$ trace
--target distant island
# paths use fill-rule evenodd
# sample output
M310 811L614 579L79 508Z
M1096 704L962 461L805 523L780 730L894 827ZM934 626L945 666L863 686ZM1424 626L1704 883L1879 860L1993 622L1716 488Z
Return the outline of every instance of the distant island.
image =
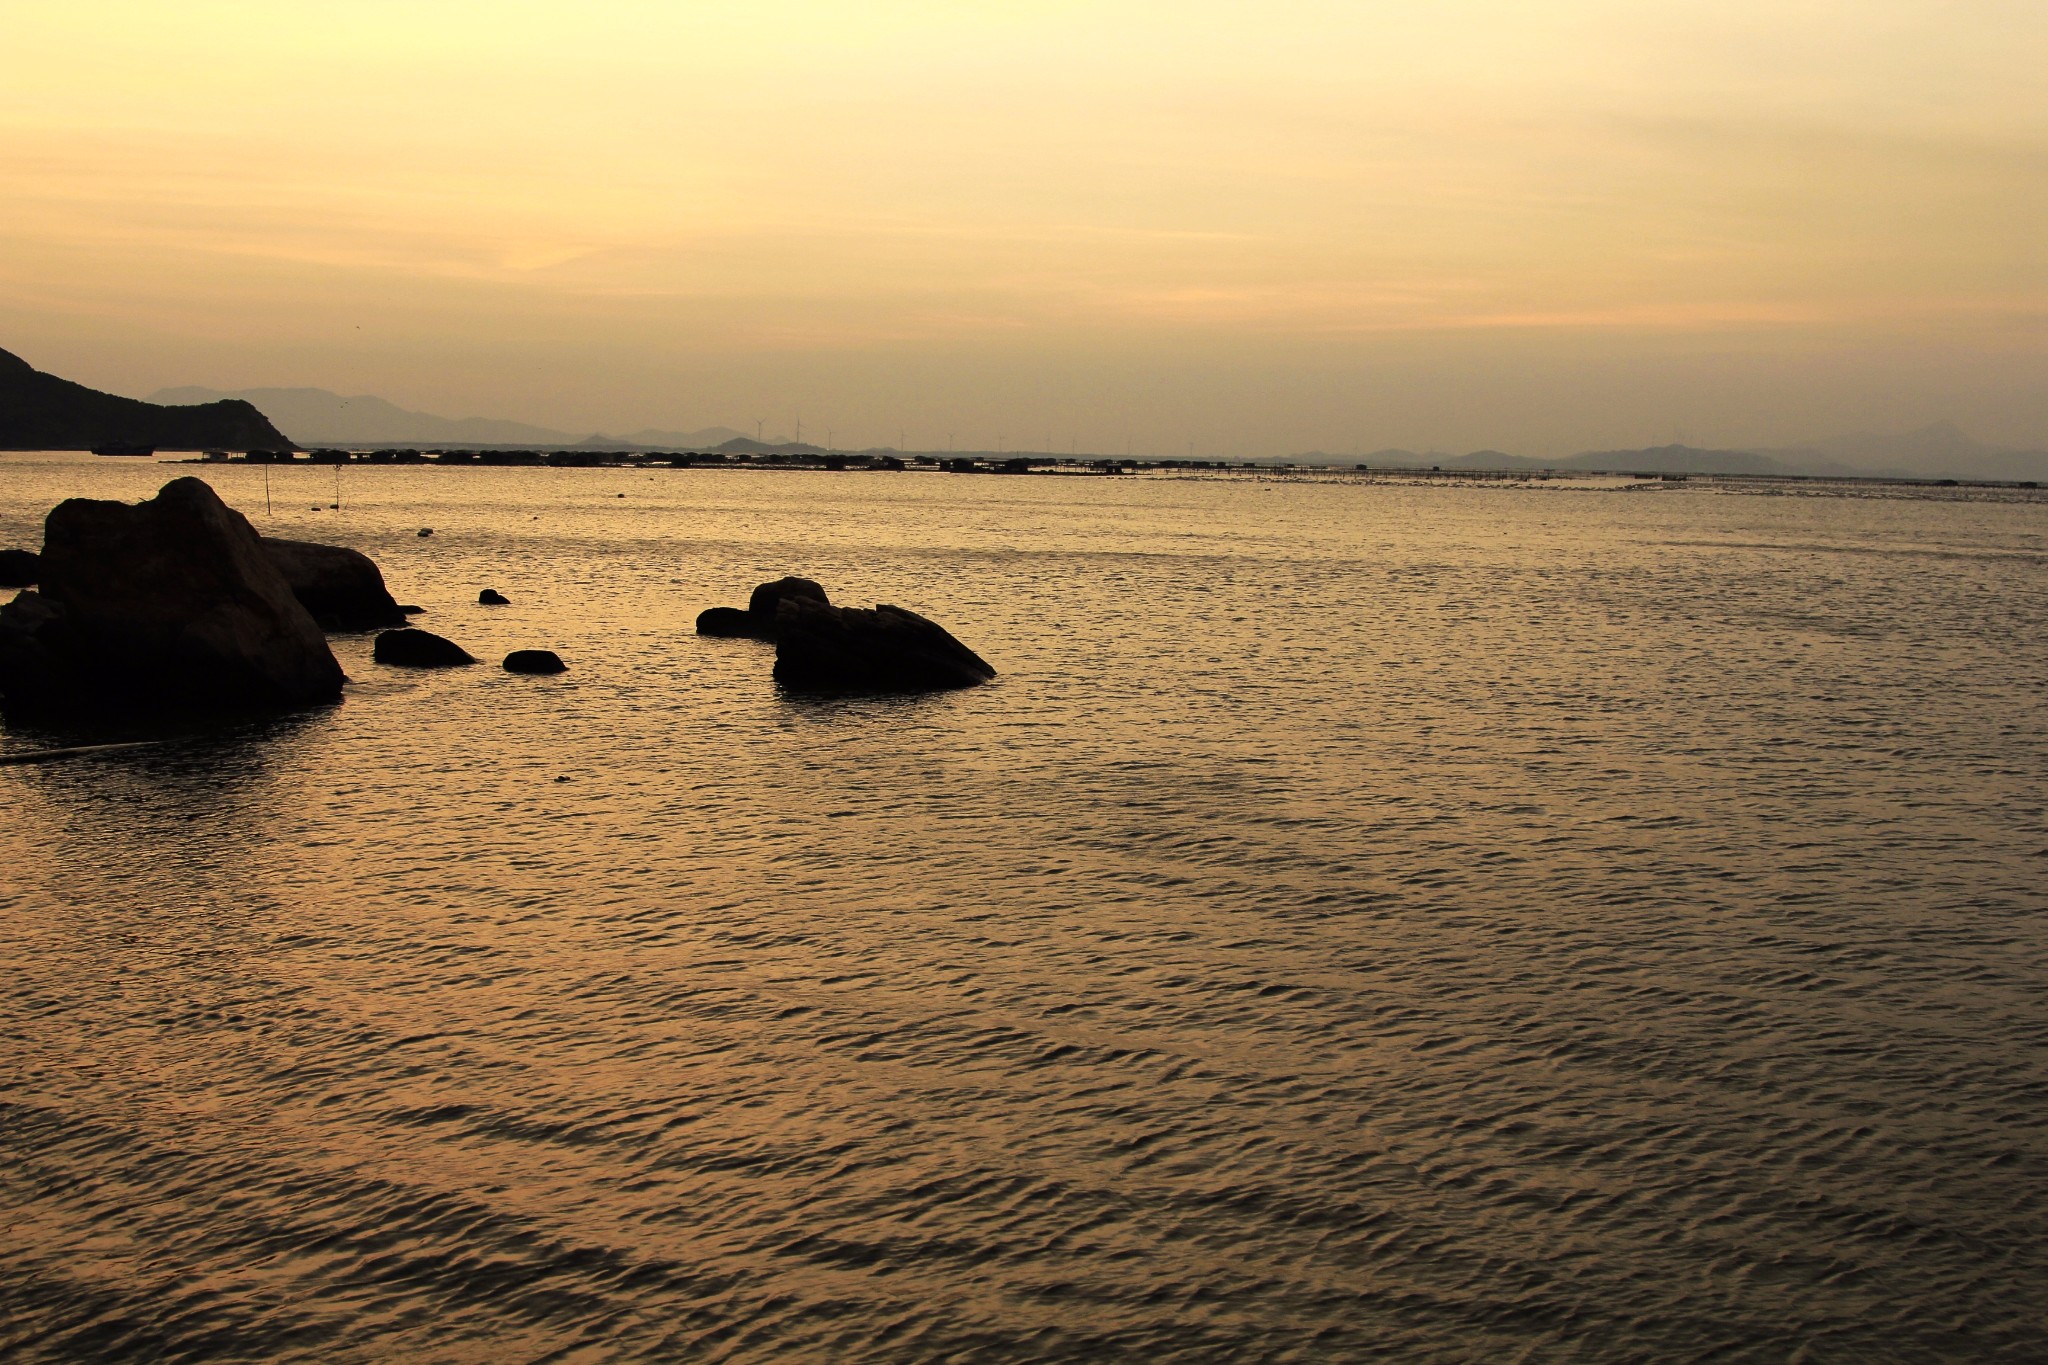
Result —
M409 410L374 395L346 396L321 388L253 388L229 392L194 386L162 389L150 396L158 404L195 404L235 399L253 405L303 447L391 445L608 449L710 449L743 436L729 427L713 427L691 431L641 430L614 437L600 433L575 434L510 420L477 417L453 418Z
M258 409L246 401L227 399L186 406L169 406L112 395L40 371L10 352L0 350L0 450L80 450L106 448L194 450L219 449L289 449L294 445Z

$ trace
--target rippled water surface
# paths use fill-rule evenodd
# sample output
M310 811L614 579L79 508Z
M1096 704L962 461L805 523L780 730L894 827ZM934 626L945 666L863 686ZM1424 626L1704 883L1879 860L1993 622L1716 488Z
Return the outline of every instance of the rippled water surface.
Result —
M2048 505L1961 497L1753 497L1697 485L1443 488L1246 478L1128 480L694 471L350 469L335 513L329 470L262 470L203 471L258 527L367 549L428 626L490 661L517 646L558 649L569 674L407 673L371 664L367 636L334 641L354 684L339 707L69 762L0 768L0 1354L19 1359L981 1359L1904 1360L2048 1358L2048 794ZM777 694L766 646L693 636L694 614L787 571L820 578L841 602L895 601L939 619L1002 671L995 686L926 698L814 702ZM135 461L0 456L0 545L34 545L42 511L65 494L141 497L176 470ZM77 738L12 729L0 750Z

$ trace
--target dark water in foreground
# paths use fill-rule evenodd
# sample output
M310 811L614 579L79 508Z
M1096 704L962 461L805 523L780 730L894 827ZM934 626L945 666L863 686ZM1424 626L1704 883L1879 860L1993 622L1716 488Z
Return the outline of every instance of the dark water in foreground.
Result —
M560 679L380 669L362 637L336 641L355 686L339 708L89 760L0 770L0 1355L380 1360L837 1359L2023 1360L2048 1358L2048 739L2048 506L1965 501L1227 482L582 471L349 471L342 513L322 512L332 474L279 471L277 530L361 545L434 628L491 660L515 646L555 647L573 669ZM763 647L690 635L694 613L788 570L934 615L1003 670L998 686L926 699L815 703L778 696ZM0 458L0 544L27 544L43 509L68 492L140 496L172 471L114 461ZM207 471L262 526L261 470Z

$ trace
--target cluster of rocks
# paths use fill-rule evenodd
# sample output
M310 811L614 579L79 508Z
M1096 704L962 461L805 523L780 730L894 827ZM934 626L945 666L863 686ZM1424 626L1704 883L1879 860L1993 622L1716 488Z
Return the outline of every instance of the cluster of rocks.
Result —
M885 604L870 609L834 606L821 584L807 578L787 577L755 587L746 609L714 607L700 614L695 625L700 635L769 641L777 647L773 678L792 691L826 693L874 693L930 691L971 687L994 679L996 670L937 623L907 609Z
M0 608L0 705L15 713L54 712L123 715L168 709L254 712L337 701L346 679L324 633L382 630L372 652L377 661L431 667L476 662L465 650L435 635L403 626L419 608L397 604L371 558L346 547L264 538L203 481L188 477L171 481L152 499L137 504L70 498L48 513L41 552L0 551L0 586L28 588ZM509 672L561 673L565 666L551 651L521 650L504 660Z
M806 600L830 606L826 590L814 580L798 577L786 577L754 587L747 608L715 607L702 611L696 621L696 632L701 635L725 638L748 638L772 642L776 640L778 616L783 600Z
M42 551L0 551L0 585L25 589L0 609L0 706L12 712L62 711L124 715L166 708L241 711L297 707L337 701L346 680L325 633L377 631L371 655L378 664L412 668L462 667L478 661L456 643L405 623L419 608L396 603L373 560L352 548L262 537L203 481L187 477L167 483L154 499L135 504L75 498L61 503L47 516ZM697 618L698 634L759 640L775 644L774 679L792 691L830 693L909 692L969 687L993 679L996 670L935 622L898 606L839 607L813 579L789 577L756 586L746 608L712 608ZM528 649L506 655L502 667L515 674L559 674L567 667L553 651ZM510 605L506 596L488 587L479 594L479 605Z

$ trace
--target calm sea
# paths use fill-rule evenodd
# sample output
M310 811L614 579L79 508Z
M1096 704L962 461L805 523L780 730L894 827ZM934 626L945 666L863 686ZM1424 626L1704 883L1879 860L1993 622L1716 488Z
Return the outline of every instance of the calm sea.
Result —
M349 469L299 468L246 467L199 471L264 530L367 549L398 595L487 666L423 675L373 665L367 636L334 641L354 684L338 707L0 775L0 1354L12 1359L620 1360L2044 1360L2048 1349L2048 503L1963 489L1730 492L1702 484L1437 487L1259 476L1106 479L599 470ZM786 572L819 578L844 603L898 602L941 621L1002 671L994 686L925 698L810 701L777 693L768 646L694 636L694 615ZM64 495L141 497L182 469L87 456L0 456L0 545L35 546L42 512ZM494 660L520 646L561 652L562 678L505 675ZM69 738L12 729L0 750Z

